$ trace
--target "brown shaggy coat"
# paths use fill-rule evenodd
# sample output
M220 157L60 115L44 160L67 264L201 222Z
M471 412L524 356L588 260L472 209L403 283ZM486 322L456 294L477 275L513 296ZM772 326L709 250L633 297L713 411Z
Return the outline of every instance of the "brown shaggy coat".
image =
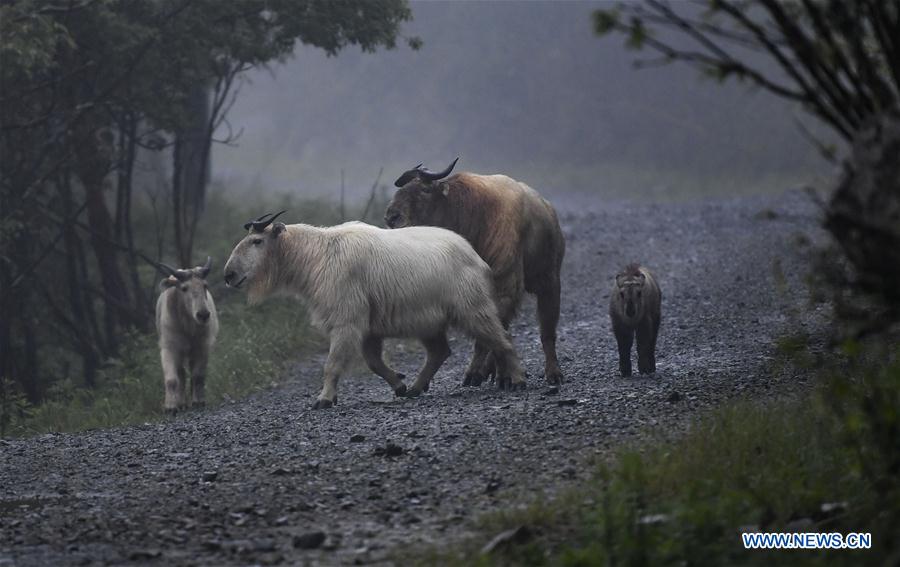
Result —
M545 378L552 383L562 382L556 351L556 332L559 316L560 290L560 272L565 250L565 243L554 208L532 188L505 175L481 175L470 173L459 173L442 180L432 182L414 179L398 190L385 215L389 226L430 225L446 228L463 235L491 268L501 320L507 328L515 314L524 292L536 294L542 344L545 356ZM466 377L466 384L477 385L492 372L493 362L483 348L476 344L476 353Z

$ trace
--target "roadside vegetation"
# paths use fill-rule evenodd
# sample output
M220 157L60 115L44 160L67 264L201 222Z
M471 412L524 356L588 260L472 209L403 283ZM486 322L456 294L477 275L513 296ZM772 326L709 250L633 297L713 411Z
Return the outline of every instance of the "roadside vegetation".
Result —
M793 338L781 344L785 367L773 372L814 373L820 386L782 401L742 401L720 409L703 418L682 438L644 441L623 449L597 465L591 480L552 501L537 500L526 507L481 517L477 530L485 535L450 551L436 550L422 559L421 564L482 565L563 565L570 566L690 564L729 565L789 564L794 565L895 565L900 553L900 477L897 473L900 450L900 349L880 342L846 342L840 355L811 360L805 341ZM740 532L871 532L872 550L770 551L744 549ZM874 363L887 357L890 364Z

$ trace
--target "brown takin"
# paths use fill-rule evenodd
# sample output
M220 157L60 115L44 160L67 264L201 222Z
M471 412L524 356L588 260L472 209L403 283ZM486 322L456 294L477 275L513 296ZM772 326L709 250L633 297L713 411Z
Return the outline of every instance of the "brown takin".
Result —
M159 268L169 276L160 283L161 292L156 305L156 324L159 337L160 356L164 375L165 393L164 408L169 412L174 412L188 405L186 393L187 375L191 376L191 402L195 407L205 403L204 392L206 371L209 355L219 329L216 307L205 280L211 268L211 259L207 258L205 265L191 269L175 269L160 263Z
M434 173L419 166L404 173L394 184L399 188L386 210L385 221L390 228L424 225L443 227L462 235L491 268L497 304L502 322L507 329L525 292L535 294L545 361L545 379L552 384L562 383L563 378L556 352L556 334L560 308L560 272L565 250L565 243L554 208L531 187L504 175L482 175L471 173L459 173L448 177L458 158L445 171ZM466 374L464 385L478 385L494 372L493 354L482 345L476 343L474 355Z
M641 374L651 374L655 372L655 349L661 317L661 291L649 270L636 264L629 264L622 273L617 274L610 299L609 312L613 329L618 345L620 373L625 377L632 376L631 349L636 334L638 358L638 369Z

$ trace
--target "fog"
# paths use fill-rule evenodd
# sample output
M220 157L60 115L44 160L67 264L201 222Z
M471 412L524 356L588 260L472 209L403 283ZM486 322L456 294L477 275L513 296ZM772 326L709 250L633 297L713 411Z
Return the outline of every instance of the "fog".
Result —
M404 25L403 35L421 37L424 47L414 52L402 40L396 50L364 53L352 46L333 58L309 46L298 46L290 61L250 73L229 116L232 129L242 133L235 147L216 146L213 158L213 179L234 191L288 191L307 196L337 195L343 168L349 196L358 195L371 185L380 167L386 168L382 181L390 183L403 171L421 162L436 170L461 155L459 169L485 173L504 172L550 193L575 191L619 198L782 190L803 181L826 165L795 125L802 112L767 94L740 84L720 85L684 65L636 70L631 63L642 54L625 49L621 37L598 38L592 33L590 13L603 3L572 2L412 3L414 20Z

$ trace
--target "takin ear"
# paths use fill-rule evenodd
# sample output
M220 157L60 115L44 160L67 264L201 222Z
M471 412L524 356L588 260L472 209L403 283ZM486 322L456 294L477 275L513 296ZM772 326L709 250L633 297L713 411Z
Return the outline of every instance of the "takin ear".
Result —
M173 276L169 276L161 280L159 286L161 290L163 290L179 285L179 280Z
M624 281L626 277L626 275L621 273L616 275L616 285L621 289L624 285Z
M272 227L272 231L271 231L273 236L277 236L286 230L286 225L281 222L275 222Z
M440 186L441 194L445 197L447 197L449 193L450 189L450 184L445 182L441 182L439 186Z
M646 280L646 277L644 273L642 272L639 273L642 285Z

